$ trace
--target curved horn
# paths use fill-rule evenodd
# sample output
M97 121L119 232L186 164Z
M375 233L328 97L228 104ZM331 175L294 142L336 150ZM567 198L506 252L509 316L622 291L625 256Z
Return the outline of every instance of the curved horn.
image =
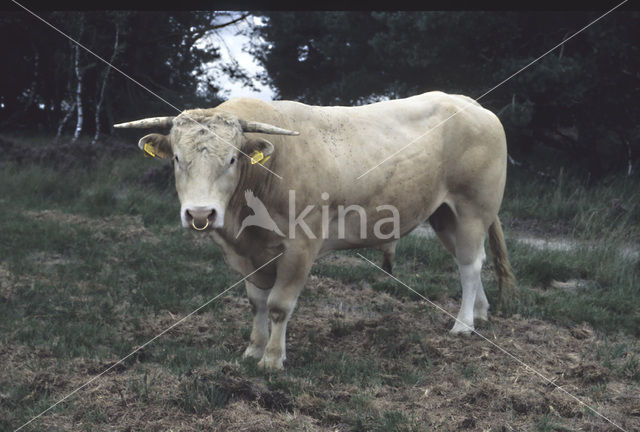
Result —
M243 132L250 132L270 134L283 135L299 135L299 132L285 129L281 128L265 123L258 122L252 121L247 121L239 119Z
M163 127L167 127L171 126L173 121L174 117L153 117L124 123L116 124L112 127L117 128L146 128Z

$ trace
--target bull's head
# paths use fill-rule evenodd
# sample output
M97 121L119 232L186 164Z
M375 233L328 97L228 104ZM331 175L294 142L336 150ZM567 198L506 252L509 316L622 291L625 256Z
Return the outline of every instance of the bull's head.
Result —
M173 159L177 192L181 203L181 218L183 226L203 230L208 227L219 228L223 227L225 211L239 181L240 171L238 167L240 159L253 155L257 151L261 152L265 158L273 153L274 147L272 143L262 138L251 138L244 136L245 132L288 135L298 135L298 132L282 129L268 124L243 120L229 113L203 110L189 110L175 117L158 117L113 125L117 128L135 128L172 127L168 135L153 133L145 136L139 140L138 146L149 155L166 159Z

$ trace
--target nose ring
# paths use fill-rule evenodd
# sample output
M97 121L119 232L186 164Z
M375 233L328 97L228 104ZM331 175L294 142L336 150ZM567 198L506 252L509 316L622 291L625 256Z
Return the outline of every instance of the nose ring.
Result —
M195 230L202 231L206 229L209 225L209 220L207 217L206 222L206 224L202 227L200 228L195 225L195 220L193 219L192 218L191 225Z

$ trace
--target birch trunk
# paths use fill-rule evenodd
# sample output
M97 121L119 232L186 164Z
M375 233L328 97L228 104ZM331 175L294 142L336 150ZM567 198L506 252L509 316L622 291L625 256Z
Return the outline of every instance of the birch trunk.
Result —
M76 106L74 101L74 104L70 107L65 115L61 121L59 125L55 139L56 143L60 138L64 127L67 122L75 111Z
M82 132L84 116L83 114L82 95L82 73L80 69L79 61L80 55L79 46L75 44L75 73L77 81L76 92L76 100L75 104L77 113L77 121L75 131L71 142L75 142L79 137L81 132Z
M116 24L115 38L112 56L109 61L109 64L106 69L104 75L95 112L95 134L91 143L91 145L95 145L98 140L101 131L100 120L101 111L104 100L104 95L108 79L108 76L111 69L111 65L114 61L117 55L118 48L119 42L119 26Z

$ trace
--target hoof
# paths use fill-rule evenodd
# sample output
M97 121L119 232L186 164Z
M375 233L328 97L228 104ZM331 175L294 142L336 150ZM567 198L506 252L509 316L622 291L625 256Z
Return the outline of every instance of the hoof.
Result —
M474 318L474 322L487 322L489 321L488 316L487 314L476 314Z
M453 335L459 335L468 336L475 330L473 326L469 326L462 323L458 321L457 320L454 326L450 331L449 333Z
M479 310L474 310L474 320L487 321L488 321L488 310L486 309L477 309Z
M260 370L271 371L276 371L283 370L283 362L281 358L275 359L271 359L264 357L258 362L258 367Z
M246 349L243 354L243 358L253 358L259 360L263 357L264 352L264 348L260 348L252 345L249 345Z
M386 262L385 261L382 265L382 269L386 272L390 274L394 274L392 272L392 265Z

